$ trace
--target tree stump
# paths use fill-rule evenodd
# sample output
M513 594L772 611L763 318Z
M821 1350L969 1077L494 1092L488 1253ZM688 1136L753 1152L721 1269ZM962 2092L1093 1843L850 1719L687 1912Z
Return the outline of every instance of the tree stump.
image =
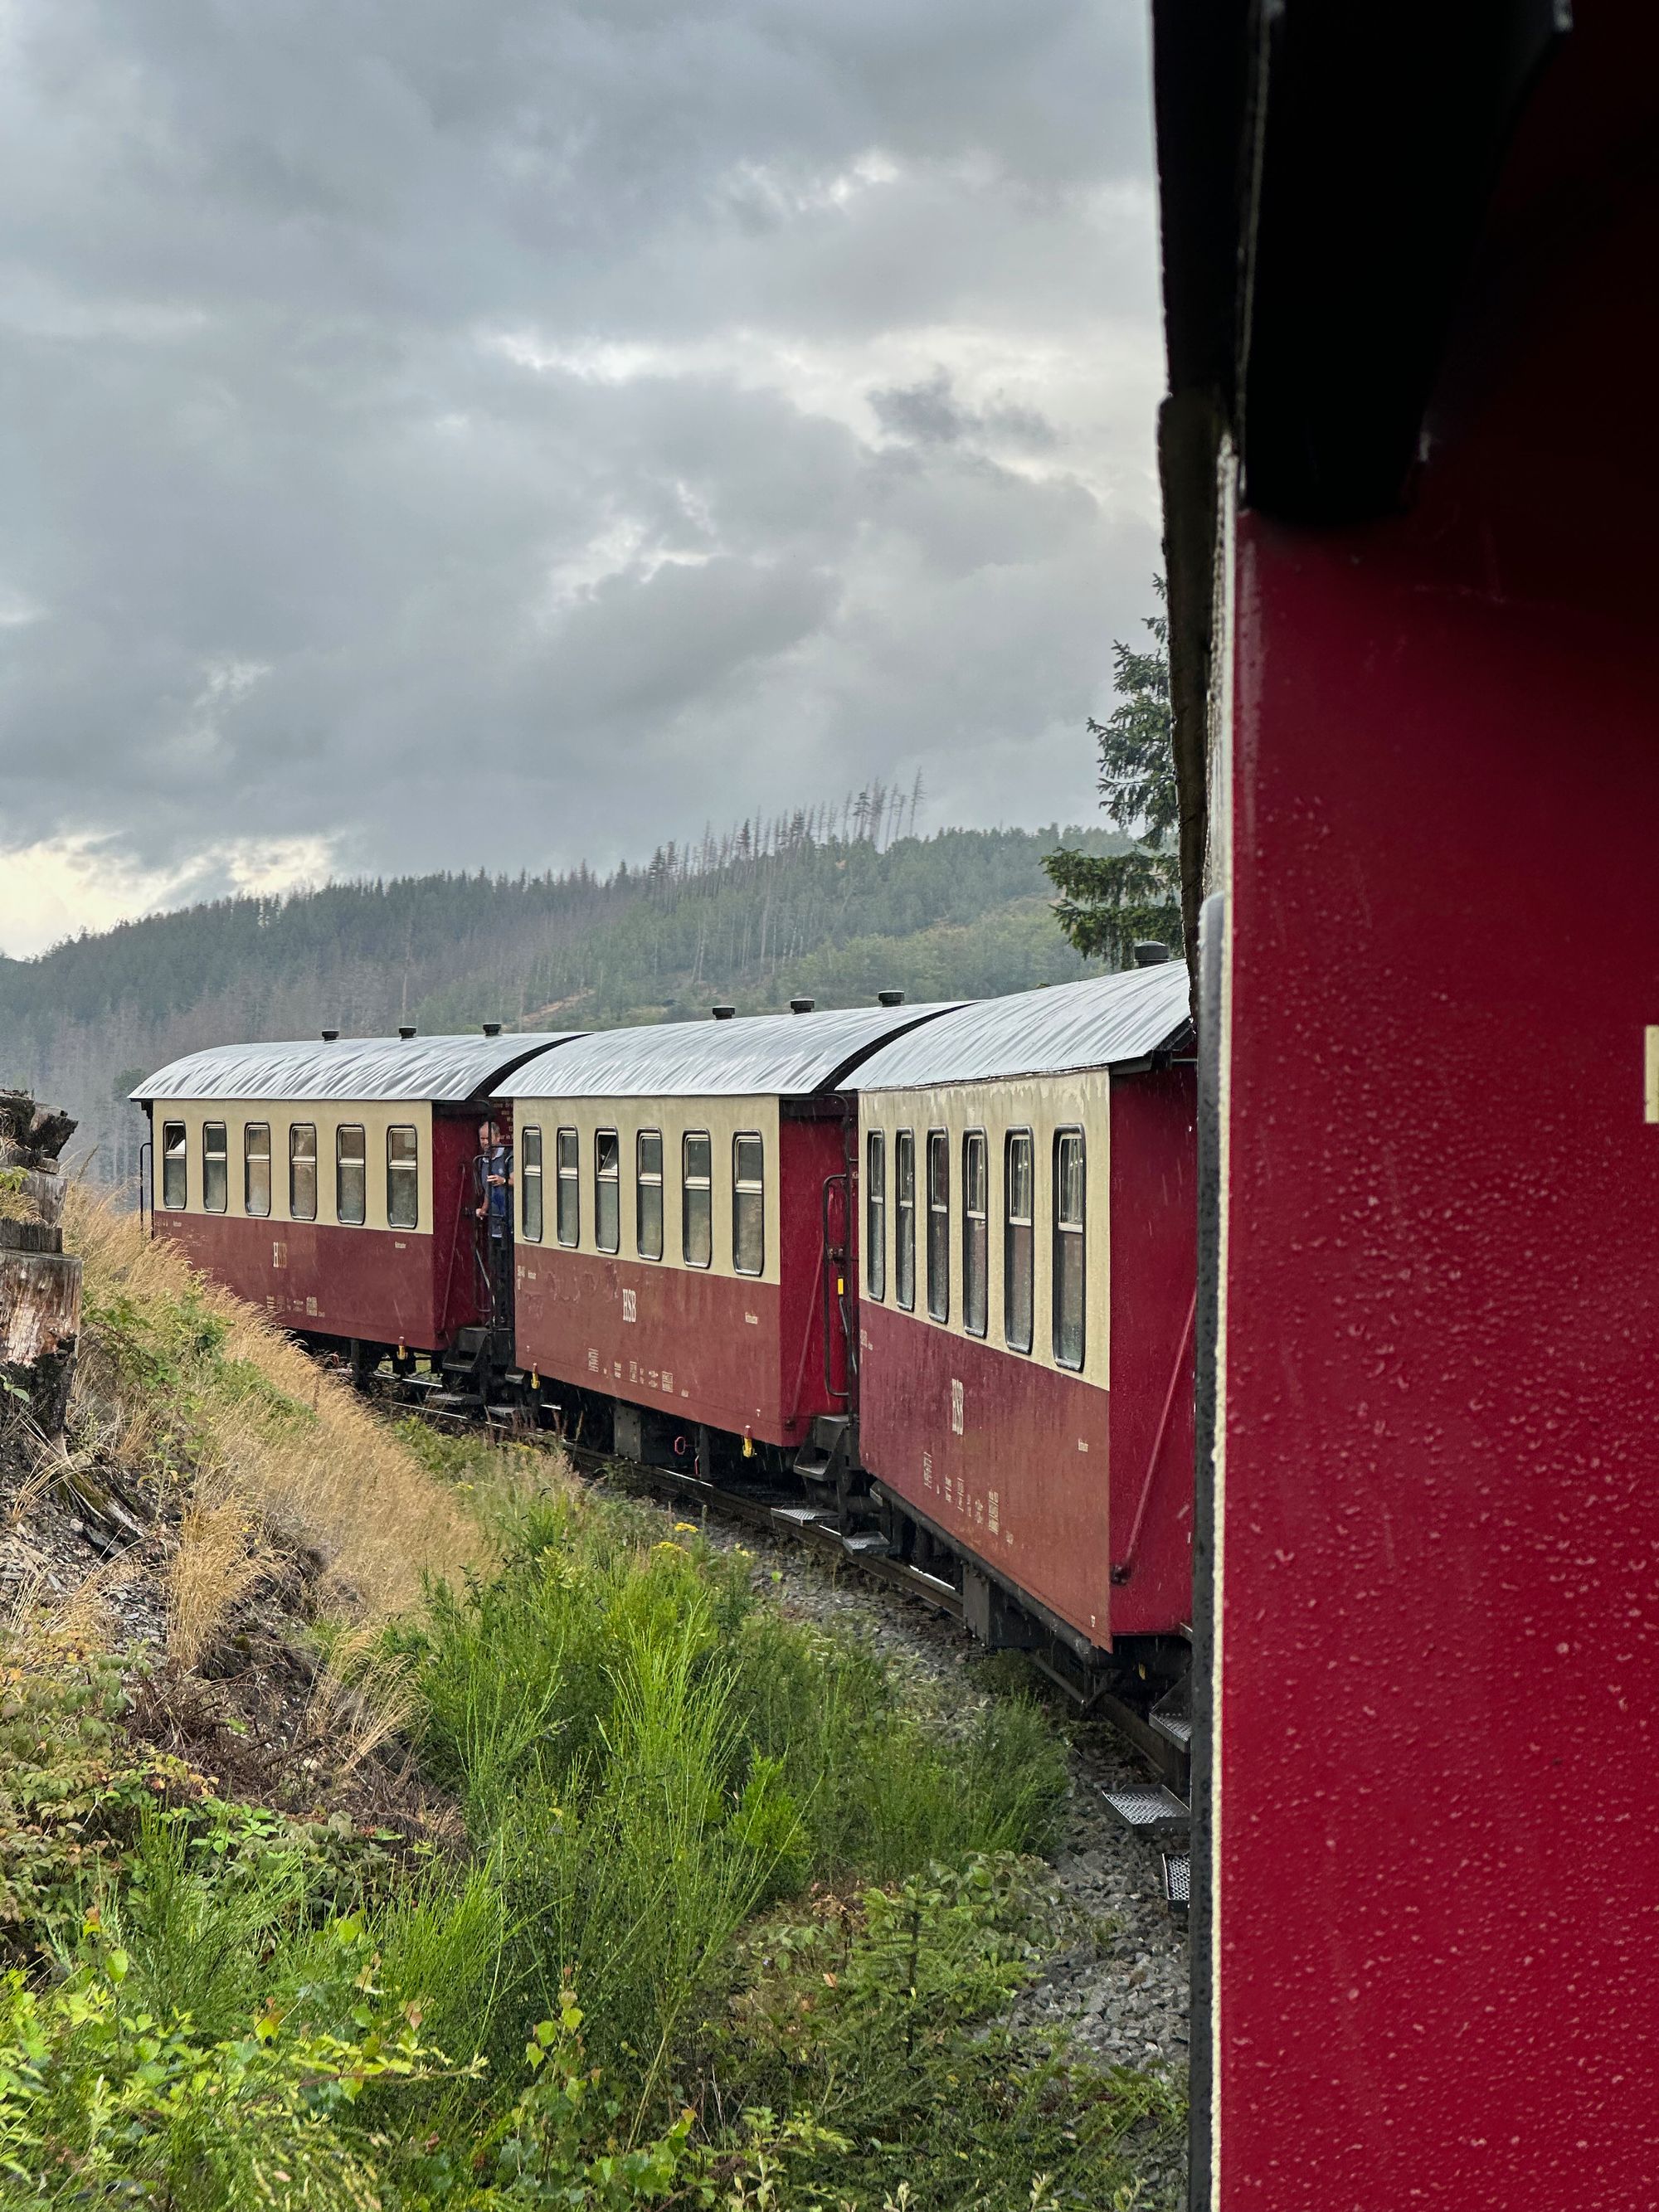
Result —
M58 1150L76 1126L67 1116L42 1110L24 1093L0 1092L0 1397L8 1413L27 1412L33 1425L51 1437L61 1434L66 1413L81 1319L82 1262L63 1250L62 1218L66 1183L55 1170Z

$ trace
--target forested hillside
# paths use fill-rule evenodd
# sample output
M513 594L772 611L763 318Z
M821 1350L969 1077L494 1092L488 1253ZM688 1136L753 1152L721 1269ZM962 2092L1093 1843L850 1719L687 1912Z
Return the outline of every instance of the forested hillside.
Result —
M330 886L274 900L245 896L147 919L67 942L33 961L0 960L0 1079L63 1103L79 1117L96 1178L120 1182L135 1173L143 1120L118 1102L139 1075L178 1054L210 1043L306 1036L325 1025L357 1034L385 1033L403 1020L434 1030L499 1018L509 1027L592 1027L695 1016L724 997L744 1011L781 1010L796 992L829 1006L861 1002L889 985L916 996L986 994L1071 979L1086 971L1054 925L1041 858L1061 842L1090 852L1121 849L1127 841L1078 828L897 834L902 811L880 789L845 803L659 851L647 866L509 878L446 874Z

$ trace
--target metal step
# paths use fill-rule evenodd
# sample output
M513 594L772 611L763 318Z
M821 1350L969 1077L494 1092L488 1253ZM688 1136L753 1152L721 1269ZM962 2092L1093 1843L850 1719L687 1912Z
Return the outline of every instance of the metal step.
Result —
M1190 1825L1190 1806L1160 1784L1127 1784L1101 1790L1109 1809L1127 1827L1139 1835L1152 1837L1182 1833Z
M770 1516L775 1523L799 1530L821 1524L829 1517L814 1507L792 1506L773 1506Z
M456 1412L480 1408L484 1402L477 1394L446 1389L441 1389L428 1399L428 1405L439 1410Z
M887 1553L890 1547L887 1537L879 1532L872 1531L842 1535L842 1541L843 1549L850 1555L858 1556Z
M1154 1710L1150 1716L1150 1724L1153 1730L1183 1751L1190 1751L1192 1724L1189 1717L1164 1714Z
M1172 1911L1183 1917L1188 1912L1190 1902L1190 1856L1187 1851L1164 1853L1163 1861L1165 1899Z

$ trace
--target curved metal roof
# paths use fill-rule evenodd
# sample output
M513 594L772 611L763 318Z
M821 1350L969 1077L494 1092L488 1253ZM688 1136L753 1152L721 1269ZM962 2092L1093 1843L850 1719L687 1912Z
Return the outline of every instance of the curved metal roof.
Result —
M518 1069L495 1086L501 1096L520 1097L803 1096L833 1088L872 1048L951 1011L949 1005L834 1010L814 1013L668 1024L594 1033L560 1051L556 1062L534 1062Z
M969 1004L872 1054L843 1088L866 1091L915 1088L1103 1067L1139 1060L1176 1042L1189 1025L1189 977L1184 963L1171 963Z
M162 1067L130 1094L136 1101L222 1099L459 1102L495 1091L502 1075L552 1047L566 1045L581 1031L488 1036L473 1035L255 1043L212 1048L185 1056Z

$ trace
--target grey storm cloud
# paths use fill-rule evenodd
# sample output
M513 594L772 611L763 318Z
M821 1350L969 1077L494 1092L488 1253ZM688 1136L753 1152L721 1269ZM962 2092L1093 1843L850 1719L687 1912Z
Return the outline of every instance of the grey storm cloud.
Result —
M0 848L91 838L118 863L222 880L232 850L310 839L342 870L606 860L702 826L921 767L940 814L987 821L1086 809L1093 781L1081 720L1103 701L1111 642L1144 612L1158 551L1151 415L1159 380L1143 10L1124 0L15 0L0 15Z

